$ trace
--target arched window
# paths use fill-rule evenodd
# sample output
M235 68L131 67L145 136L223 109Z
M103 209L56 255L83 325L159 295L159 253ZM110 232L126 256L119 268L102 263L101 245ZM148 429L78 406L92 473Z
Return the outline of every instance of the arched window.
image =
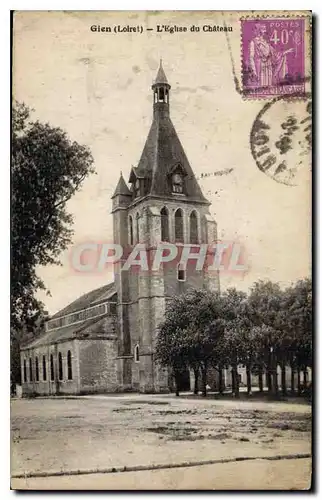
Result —
M72 361L71 352L72 351L68 350L67 355L67 364L68 376L68 380L72 380Z
M175 241L178 242L184 242L183 220L183 213L181 209L177 209L177 210L175 213Z
M27 382L27 366L26 359L24 359L23 366L24 382Z
M168 242L169 240L169 216L168 211L166 207L163 207L161 211L161 241L165 241Z
M133 231L133 221L132 216L129 216L129 242L131 246L134 244Z
M134 349L134 360L137 364L139 361L139 345L137 344Z
M31 383L33 380L33 375L32 364L32 360L33 359L29 358L29 378Z
M137 213L136 216L136 242L138 243L140 239L139 226L139 213Z
M63 370L62 355L60 351L58 354L58 368L59 376L59 380L63 380Z
M39 368L38 357L36 357L35 360L35 368L36 380L38 383L39 379Z
M47 371L46 362L46 358L47 357L43 356L42 361L43 378L44 381L48 380L47 379Z
M51 377L51 381L54 381L55 376L54 369L54 363L53 356L51 353L50 358L50 365Z
M164 89L165 88L161 87L159 89L159 100L160 102L164 102Z
M198 220L197 215L195 211L193 211L190 215L190 243L198 243Z

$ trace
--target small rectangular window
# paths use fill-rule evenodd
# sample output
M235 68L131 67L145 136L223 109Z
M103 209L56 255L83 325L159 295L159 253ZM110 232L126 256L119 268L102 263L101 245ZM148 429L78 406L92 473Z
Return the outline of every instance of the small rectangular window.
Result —
M185 281L186 279L186 266L180 262L177 266L177 277L178 281Z
M186 279L186 271L183 269L179 267L178 268L177 273L177 277L178 281L185 281Z
M136 345L134 349L134 359L135 363L139 363L140 354L139 353L139 345Z

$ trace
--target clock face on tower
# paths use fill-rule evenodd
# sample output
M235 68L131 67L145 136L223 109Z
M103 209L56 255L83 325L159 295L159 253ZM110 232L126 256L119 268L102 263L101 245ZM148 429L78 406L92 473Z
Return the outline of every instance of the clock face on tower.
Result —
M172 191L176 193L182 193L183 191L183 179L181 174L179 173L175 173L172 177Z

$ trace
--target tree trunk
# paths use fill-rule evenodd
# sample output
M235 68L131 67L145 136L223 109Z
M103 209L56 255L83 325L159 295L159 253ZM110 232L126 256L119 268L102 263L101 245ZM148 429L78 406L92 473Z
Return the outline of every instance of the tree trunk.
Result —
M235 394L236 387L235 376L235 372L233 368L231 369L232 383L232 393Z
M219 368L219 393L222 394L223 394L224 390L224 386L223 373L223 369L221 368Z
M235 395L238 399L239 397L239 378L237 364L236 367L236 388Z
M179 396L179 390L180 378L178 373L175 373L175 392L176 396Z
M204 367L202 367L202 393L203 397L206 397L207 395L207 366L206 363Z
M277 396L279 391L278 382L278 378L277 365L276 363L273 369L273 387L274 395Z
M266 368L266 373L265 371L266 379L266 383L268 390L268 392L270 392L272 391L272 387L271 372L269 368Z
M195 369L194 370L194 375L195 379L194 384L194 394L197 395L198 393L198 389L199 373L199 368Z
M297 392L300 397L301 394L301 386L300 375L301 371L299 367L297 369Z
M17 337L16 335L12 335L11 340L11 349L10 364L11 372L10 370L11 376L11 381L14 385L17 384L21 385L22 381L21 373L20 356L20 341Z
M293 366L291 366L291 392L294 396L295 390L295 371Z
M304 376L303 381L304 391L307 387L307 368L305 365L303 375Z
M233 392L236 398L240 397L239 396L239 384L238 369L236 363L233 367L233 372L234 388Z
M261 367L259 370L258 377L259 391L262 392L263 392L263 372Z
M285 396L287 395L286 378L286 370L285 365L286 364L282 363L281 368L281 378L282 392L283 396Z
M251 370L249 366L246 368L247 382L247 391L248 395L251 395L252 391L252 387L251 374Z

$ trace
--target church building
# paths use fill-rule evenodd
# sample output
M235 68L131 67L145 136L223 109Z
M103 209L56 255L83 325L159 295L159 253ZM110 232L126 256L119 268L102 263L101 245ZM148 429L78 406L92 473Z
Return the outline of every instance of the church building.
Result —
M169 388L169 376L166 369L161 368L154 359L154 352L158 326L164 317L167 301L191 288L219 289L219 276L204 269L200 270L193 268L182 269L179 265L164 266L157 271L135 271L124 268L123 258L114 265L115 281L80 297L48 320L43 334L21 347L22 394L72 394L126 391L151 392L167 392ZM204 197L170 118L170 87L161 63L156 78L152 86L153 104L153 115L152 124L138 164L131 169L127 184L121 174L112 198L112 209L114 242L129 250L139 243L144 245L151 260L158 245L163 242L173 243L179 246L215 243L217 238L216 224L209 212L210 202Z

